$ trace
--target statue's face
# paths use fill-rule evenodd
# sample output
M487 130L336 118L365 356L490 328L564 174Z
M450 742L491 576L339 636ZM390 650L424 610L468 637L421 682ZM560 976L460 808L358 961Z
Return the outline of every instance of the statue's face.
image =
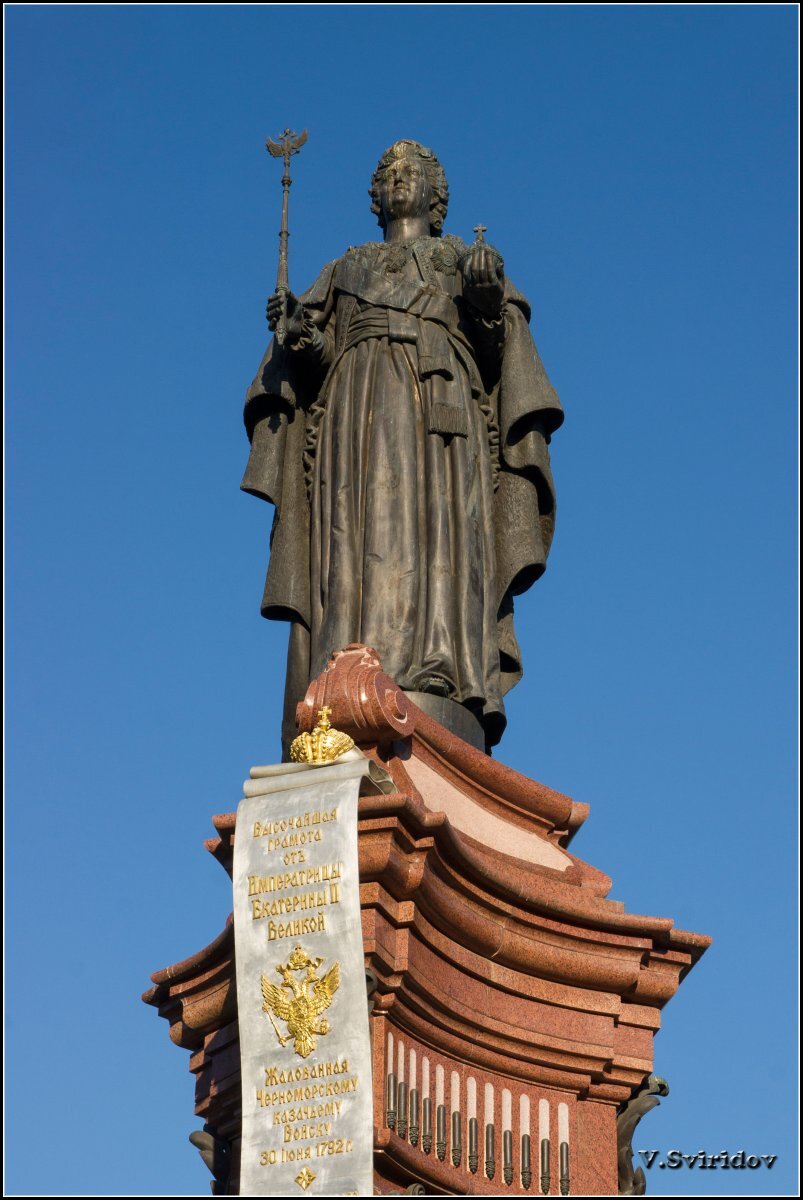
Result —
M409 156L405 155L393 160L385 170L379 184L379 199L385 220L407 217L422 217L429 213L432 201L431 190L427 180L424 165L416 155Z

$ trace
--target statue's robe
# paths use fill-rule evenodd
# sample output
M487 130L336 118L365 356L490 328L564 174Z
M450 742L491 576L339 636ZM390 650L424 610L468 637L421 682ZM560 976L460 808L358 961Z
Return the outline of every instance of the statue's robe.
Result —
M271 343L246 397L245 420L252 450L241 488L275 504L269 568L262 603L263 616L292 621L286 690L284 739L293 736L295 705L333 652L352 642L365 642L377 650L386 672L407 690L444 691L481 720L489 747L498 742L505 725L503 696L521 677L522 667L513 625L513 600L543 573L554 529L555 499L547 446L564 415L530 336L528 302L507 283L502 318L488 321L463 299L458 257L466 249L459 239L449 237L402 244L368 243L328 265L304 297L305 334L294 348Z

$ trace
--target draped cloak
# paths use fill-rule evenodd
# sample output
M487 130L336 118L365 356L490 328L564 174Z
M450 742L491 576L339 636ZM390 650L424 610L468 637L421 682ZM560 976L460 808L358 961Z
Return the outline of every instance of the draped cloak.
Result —
M430 690L430 680L445 681L450 698L466 706L482 722L489 747L499 741L505 724L503 696L522 676L521 658L513 626L513 597L527 590L544 571L554 529L555 497L547 446L564 417L530 334L528 302L507 281L501 320L490 322L463 300L458 258L464 244L452 237L420 239L403 247L369 242L327 265L302 300L305 316L304 336L294 349L271 342L246 397L244 418L252 450L241 488L275 505L262 615L292 622L286 689L284 738L292 737L295 705L334 651L353 641L375 647L388 674L407 690Z

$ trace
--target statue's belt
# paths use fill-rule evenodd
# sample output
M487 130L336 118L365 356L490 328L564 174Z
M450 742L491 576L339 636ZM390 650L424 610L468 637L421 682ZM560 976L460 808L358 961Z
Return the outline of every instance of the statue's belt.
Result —
M438 373L450 380L454 379L453 364L448 339L443 329L438 326L420 320L413 315L395 310L371 308L352 317L348 328L344 349L348 349L362 341L371 338L386 338L392 342L415 343L418 349L418 373L421 380Z

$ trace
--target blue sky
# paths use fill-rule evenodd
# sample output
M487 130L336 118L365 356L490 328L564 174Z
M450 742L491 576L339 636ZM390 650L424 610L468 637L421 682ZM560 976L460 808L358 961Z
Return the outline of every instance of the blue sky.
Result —
M378 156L398 136L431 144L447 168L452 197L446 229L465 237L480 220L534 309L533 332L567 415L552 444L559 520L547 574L516 609L526 677L510 697L502 761L592 806L573 851L614 877L613 898L716 939L665 1011L654 1058L672 1093L642 1124L636 1147L779 1154L772 1171L650 1171L649 1194L789 1194L796 1188L796 876L797 12L793 6L336 7L19 5L6 8L6 433L7 437L6 1190L31 1194L208 1194L208 1175L186 1135L197 1127L186 1054L169 1043L166 1024L138 1000L152 972L211 942L232 907L227 877L203 849L212 814L233 809L250 765L277 758L286 631L259 618L271 509L237 490L248 452L240 406L265 345L264 303L275 278L281 173L263 147L288 124L311 134L293 169L290 278L297 290L349 245L379 237L366 192Z

